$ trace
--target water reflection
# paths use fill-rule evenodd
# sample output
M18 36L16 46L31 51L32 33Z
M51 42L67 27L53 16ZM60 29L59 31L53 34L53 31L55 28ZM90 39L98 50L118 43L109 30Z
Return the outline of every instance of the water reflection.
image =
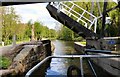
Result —
M46 77L47 77L51 76L49 77L54 76L54 77L57 76L58 77L58 75L61 77L66 77L68 67L71 65L75 65L79 67L80 66L79 59L69 58L53 58L51 61L50 66L47 70L46 73ZM51 42L55 45L55 51L54 49L53 55L65 55L76 54L77 53L74 49L74 43L69 41L64 42L66 41L64 41L56 40Z
M52 41L55 46L55 49L53 55L62 55L71 54L75 54L76 52L74 49L74 42L69 41L65 41L55 40L56 41Z

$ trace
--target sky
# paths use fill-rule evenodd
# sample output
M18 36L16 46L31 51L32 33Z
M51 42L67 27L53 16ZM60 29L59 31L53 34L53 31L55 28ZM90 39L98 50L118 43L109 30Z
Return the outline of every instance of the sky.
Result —
M60 23L50 16L49 12L47 11L46 7L48 3L37 3L35 4L29 4L21 5L17 5L11 6L15 8L16 14L20 15L21 19L22 22L25 23L26 23L30 20L32 20L32 22L38 21L44 23L42 24L50 28L51 29L55 29L57 24L58 26Z

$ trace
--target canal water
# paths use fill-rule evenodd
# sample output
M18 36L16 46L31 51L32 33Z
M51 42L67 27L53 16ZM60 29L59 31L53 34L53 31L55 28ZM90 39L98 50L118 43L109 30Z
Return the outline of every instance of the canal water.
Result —
M35 75L35 77L67 77L67 70L69 66L74 65L78 67L79 69L80 67L80 62L79 58L54 58L50 59L49 61L47 61L43 64L36 70L35 70L31 76L32 77ZM52 53L52 55L74 55L83 54L79 52L77 52L74 48L74 42L72 41L66 41L56 40L52 41L53 45L54 43L55 49ZM93 67L95 68L97 75L97 77L115 77L113 76L112 76L102 69L95 64L93 62ZM90 69L90 67L89 67L86 59L83 59L83 68L85 77L95 77ZM73 76L76 77L77 77L77 76ZM76 73L74 74L76 75Z
M52 58L51 60L50 67L48 67L46 73L46 77L52 77L50 76L54 77L58 76L57 77L59 76L60 77L67 77L67 70L70 65L74 65L78 67L80 67L80 62L79 58ZM77 55L82 53L77 53L79 52L75 51L74 46L74 42L72 41L73 42L69 41L65 41L55 40L51 42L55 45L55 49L52 54L53 55ZM85 68L87 72L88 73L89 68L86 68L86 66L85 67ZM83 64L85 65L87 65L85 64Z

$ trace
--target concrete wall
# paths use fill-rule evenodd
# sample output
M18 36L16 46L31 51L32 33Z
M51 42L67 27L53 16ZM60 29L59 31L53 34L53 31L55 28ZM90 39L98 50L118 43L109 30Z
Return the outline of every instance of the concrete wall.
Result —
M118 77L120 77L120 58L96 58L92 59L94 63L95 63L99 66L101 67L109 73ZM104 54L98 54L101 55L106 55Z
M116 77L120 77L120 58L93 58L90 60L94 60L92 61L96 64L109 73L116 76ZM75 49L79 52L83 52L83 51L85 47L79 44L75 43ZM108 55L106 54L96 53L99 55ZM90 42L89 43L90 45ZM92 43L93 43L93 42L92 41ZM96 44L97 44L97 43L96 42Z

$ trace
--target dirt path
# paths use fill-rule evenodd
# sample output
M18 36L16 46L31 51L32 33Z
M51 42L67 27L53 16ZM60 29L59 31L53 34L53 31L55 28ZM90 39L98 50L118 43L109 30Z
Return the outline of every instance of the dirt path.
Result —
M3 55L7 54L10 50L11 48L12 50L12 46L3 46L5 47L0 47L0 56Z

